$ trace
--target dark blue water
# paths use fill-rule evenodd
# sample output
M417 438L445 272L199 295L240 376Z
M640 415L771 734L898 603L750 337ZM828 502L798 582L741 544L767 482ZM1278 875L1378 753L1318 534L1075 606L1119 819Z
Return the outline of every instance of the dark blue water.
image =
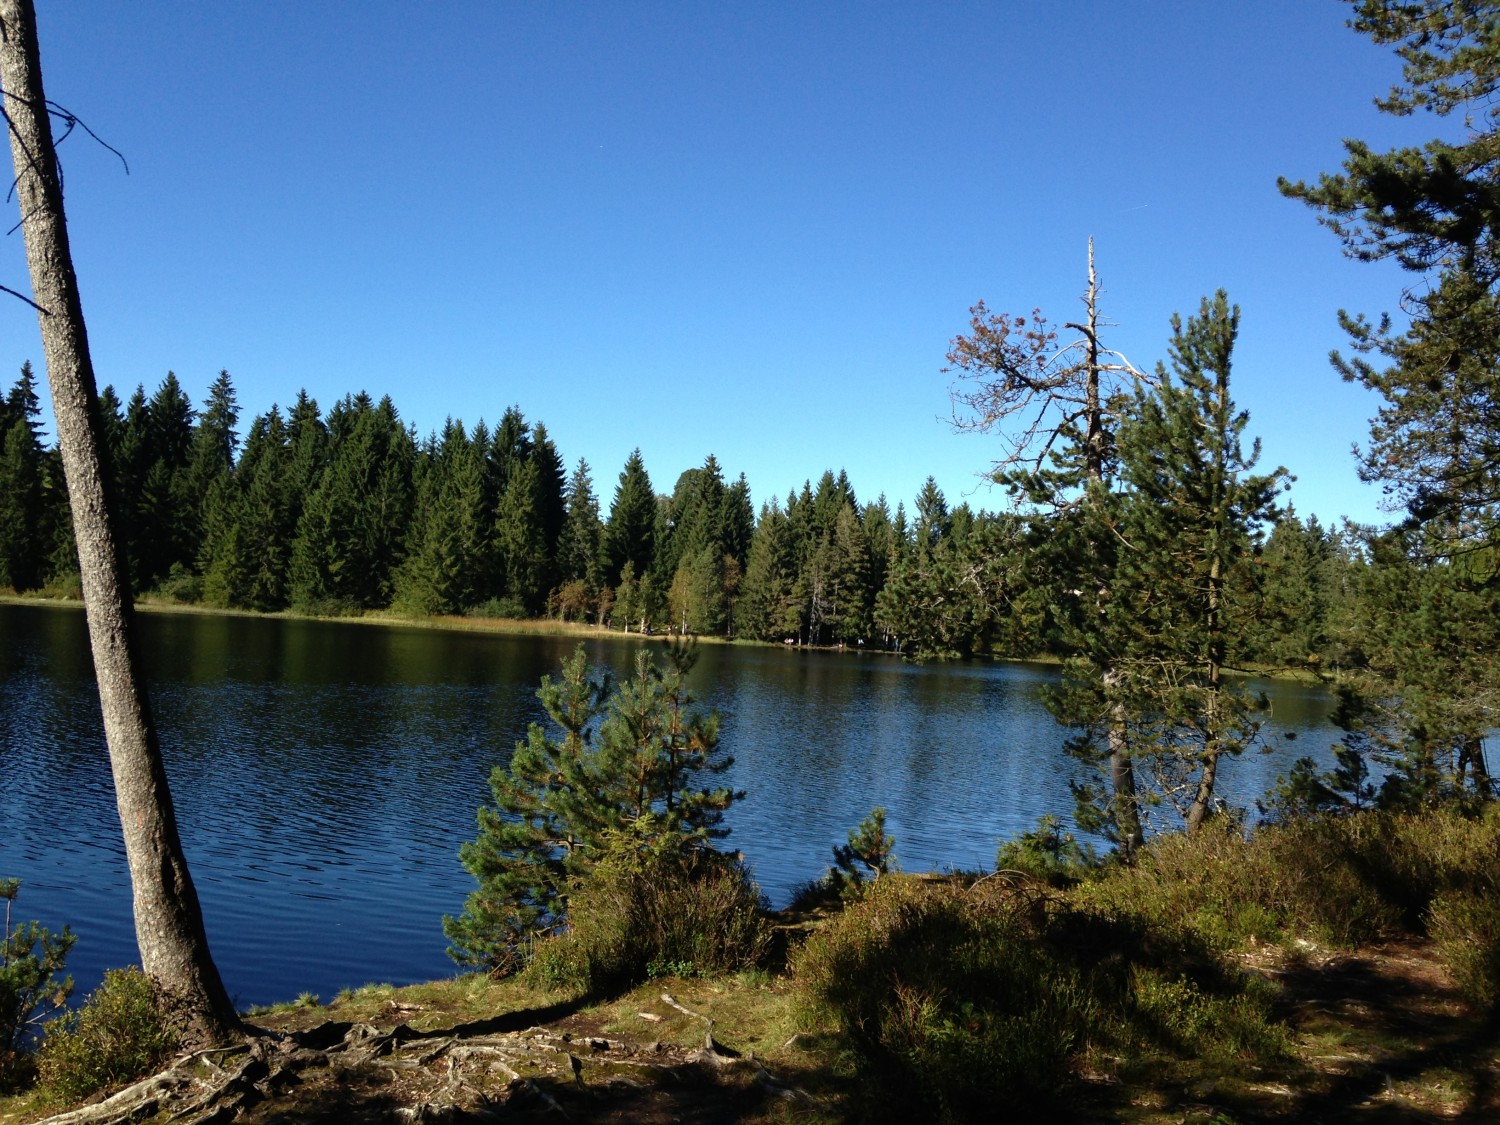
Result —
M474 835L474 809L488 797L487 776L542 713L534 695L540 675L555 672L576 641L238 617L146 614L140 619L159 728L182 831L216 957L231 993L243 1006L381 981L403 983L451 974L439 918L459 911L473 883L457 861L457 846ZM1043 813L1070 814L1073 764L1061 751L1062 735L1036 698L1055 671L1026 664L912 666L881 656L705 646L691 686L722 718L721 741L738 759L727 781L748 794L730 813L731 845L741 850L775 903L828 866L832 848L876 804L887 806L899 862L905 870L989 867L999 840L1031 827ZM82 991L95 985L105 968L136 961L128 884L81 610L0 604L0 875L24 880L17 913L81 935L69 963ZM1329 700L1315 687L1274 684L1266 754L1251 753L1221 769L1221 791L1232 803L1251 804L1299 754L1327 753ZM601 640L588 645L591 658L625 674L635 645Z

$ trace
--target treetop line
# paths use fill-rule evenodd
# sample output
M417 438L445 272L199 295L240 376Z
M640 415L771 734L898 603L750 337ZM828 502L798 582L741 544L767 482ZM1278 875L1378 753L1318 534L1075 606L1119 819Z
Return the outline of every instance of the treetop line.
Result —
M134 590L223 607L339 613L392 608L428 615L555 616L636 629L671 630L823 645L859 645L938 655L968 655L1004 646L1033 647L1004 626L1004 601L972 579L986 557L1017 534L1018 517L950 506L930 477L912 504L861 503L846 474L830 472L754 512L746 478L727 481L715 457L681 475L670 494L657 494L638 451L626 459L605 517L586 460L569 474L545 427L510 407L495 427L453 421L420 442L388 398L347 395L325 413L303 392L286 412L275 406L252 420L241 440L239 408L230 375L221 371L197 412L171 372L150 397L140 386L125 403L107 386L100 398ZM57 452L42 445L35 377L27 363L0 408L0 586L66 590L77 567Z

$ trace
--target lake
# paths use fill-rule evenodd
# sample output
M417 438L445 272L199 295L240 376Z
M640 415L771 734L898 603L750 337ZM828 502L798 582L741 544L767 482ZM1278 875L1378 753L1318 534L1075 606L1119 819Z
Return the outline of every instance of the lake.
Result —
M535 688L576 647L576 639L506 636L386 626L188 614L141 614L141 635L179 824L203 906L213 951L231 994L242 1007L381 981L400 984L453 974L439 918L459 911L474 883L457 861L457 846L475 834L475 808L488 798L488 773L542 715ZM721 742L737 759L726 781L748 794L729 814L730 846L741 850L776 905L831 863L831 850L874 805L886 806L900 866L910 871L992 867L997 840L1027 829L1044 813L1071 814L1073 764L1062 751L1063 736L1037 698L1056 670L1026 663L910 665L882 655L705 645L690 684L705 705L721 712ZM0 874L24 881L16 913L80 935L69 964L81 991L94 987L105 968L136 961L128 882L82 612L73 607L0 605ZM1252 804L1300 754L1328 755L1330 699L1318 686L1274 682L1265 754L1252 752L1222 768L1220 792L1233 804ZM600 639L587 643L590 659L624 675L640 642Z

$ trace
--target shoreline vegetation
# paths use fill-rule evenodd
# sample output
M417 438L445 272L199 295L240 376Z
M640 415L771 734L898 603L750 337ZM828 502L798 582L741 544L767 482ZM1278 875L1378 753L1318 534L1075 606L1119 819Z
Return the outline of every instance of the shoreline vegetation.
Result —
M550 618L495 618L461 615L407 615L389 610L373 610L359 613L319 615L290 609L263 611L178 602L165 598L146 595L135 598L135 609L140 612L300 621L543 637L554 636L619 641L668 643L674 634L655 632L649 634ZM904 658L904 653L859 645L812 645L749 638L693 635L694 644L710 646L726 645L773 649L787 649ZM1310 670L1280 665L1250 665L1237 671L1241 676L1309 683L1327 682ZM0 592L0 605L41 606L83 610L80 598L34 592L23 594ZM1019 656L988 654L971 658L1004 663L1062 666L1063 659L1045 652Z
M156 1079L61 1098L44 1085L0 1099L0 1123L19 1125L71 1110L70 1123L122 1119L121 1100L138 1099L132 1120L198 1120L229 1105L245 1123L481 1119L503 1107L508 1119L667 1120L805 1121L984 1120L997 1101L1052 1119L1158 1125L1200 1118L1222 1122L1487 1120L1500 1109L1500 914L1490 862L1500 844L1500 809L1446 809L1410 815L1370 811L1272 825L1244 837L1230 825L1152 840L1131 865L1083 859L1034 836L1003 850L990 874L927 876L888 873L766 915L770 938L752 964L711 971L679 958L650 962L606 984L558 976L559 959L541 946L575 947L577 936L544 939L530 968L496 980L480 972L398 988L375 983L325 999L309 994L245 1013L253 1037L213 1055L180 1058ZM610 908L578 919L590 943L607 934ZM633 931L648 953L664 931ZM44 1074L60 1065L43 1052ZM682 888L660 887L663 902Z

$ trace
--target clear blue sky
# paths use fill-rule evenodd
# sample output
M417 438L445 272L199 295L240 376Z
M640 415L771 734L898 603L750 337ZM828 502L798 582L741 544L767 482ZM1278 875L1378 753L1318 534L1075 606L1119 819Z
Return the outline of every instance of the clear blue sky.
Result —
M569 466L586 456L606 510L623 460L637 444L659 491L713 451L729 476L746 473L757 504L831 468L846 468L861 499L910 500L931 473L953 501L1002 505L976 478L999 445L949 430L944 353L979 297L995 308L1076 317L1093 235L1113 344L1142 367L1163 358L1170 316L1222 285L1244 311L1233 386L1270 463L1292 469L1299 512L1380 521L1379 490L1359 484L1350 454L1377 403L1333 374L1325 357L1342 343L1335 310L1392 310L1407 279L1392 267L1351 263L1306 207L1279 197L1274 181L1337 168L1345 135L1385 146L1434 134L1434 122L1384 119L1370 104L1398 75L1397 59L1343 27L1349 5L1323 0L994 3L185 3L39 0L47 91L128 157L131 172L79 134L63 146L71 233L99 380L126 393L174 369L196 402L225 367L248 417L307 388L325 408L349 390L388 395L423 435L450 416L495 422L509 403L546 424ZM0 300L6 364L42 360L33 312L10 298ZM19 234L0 245L0 283L27 289Z

